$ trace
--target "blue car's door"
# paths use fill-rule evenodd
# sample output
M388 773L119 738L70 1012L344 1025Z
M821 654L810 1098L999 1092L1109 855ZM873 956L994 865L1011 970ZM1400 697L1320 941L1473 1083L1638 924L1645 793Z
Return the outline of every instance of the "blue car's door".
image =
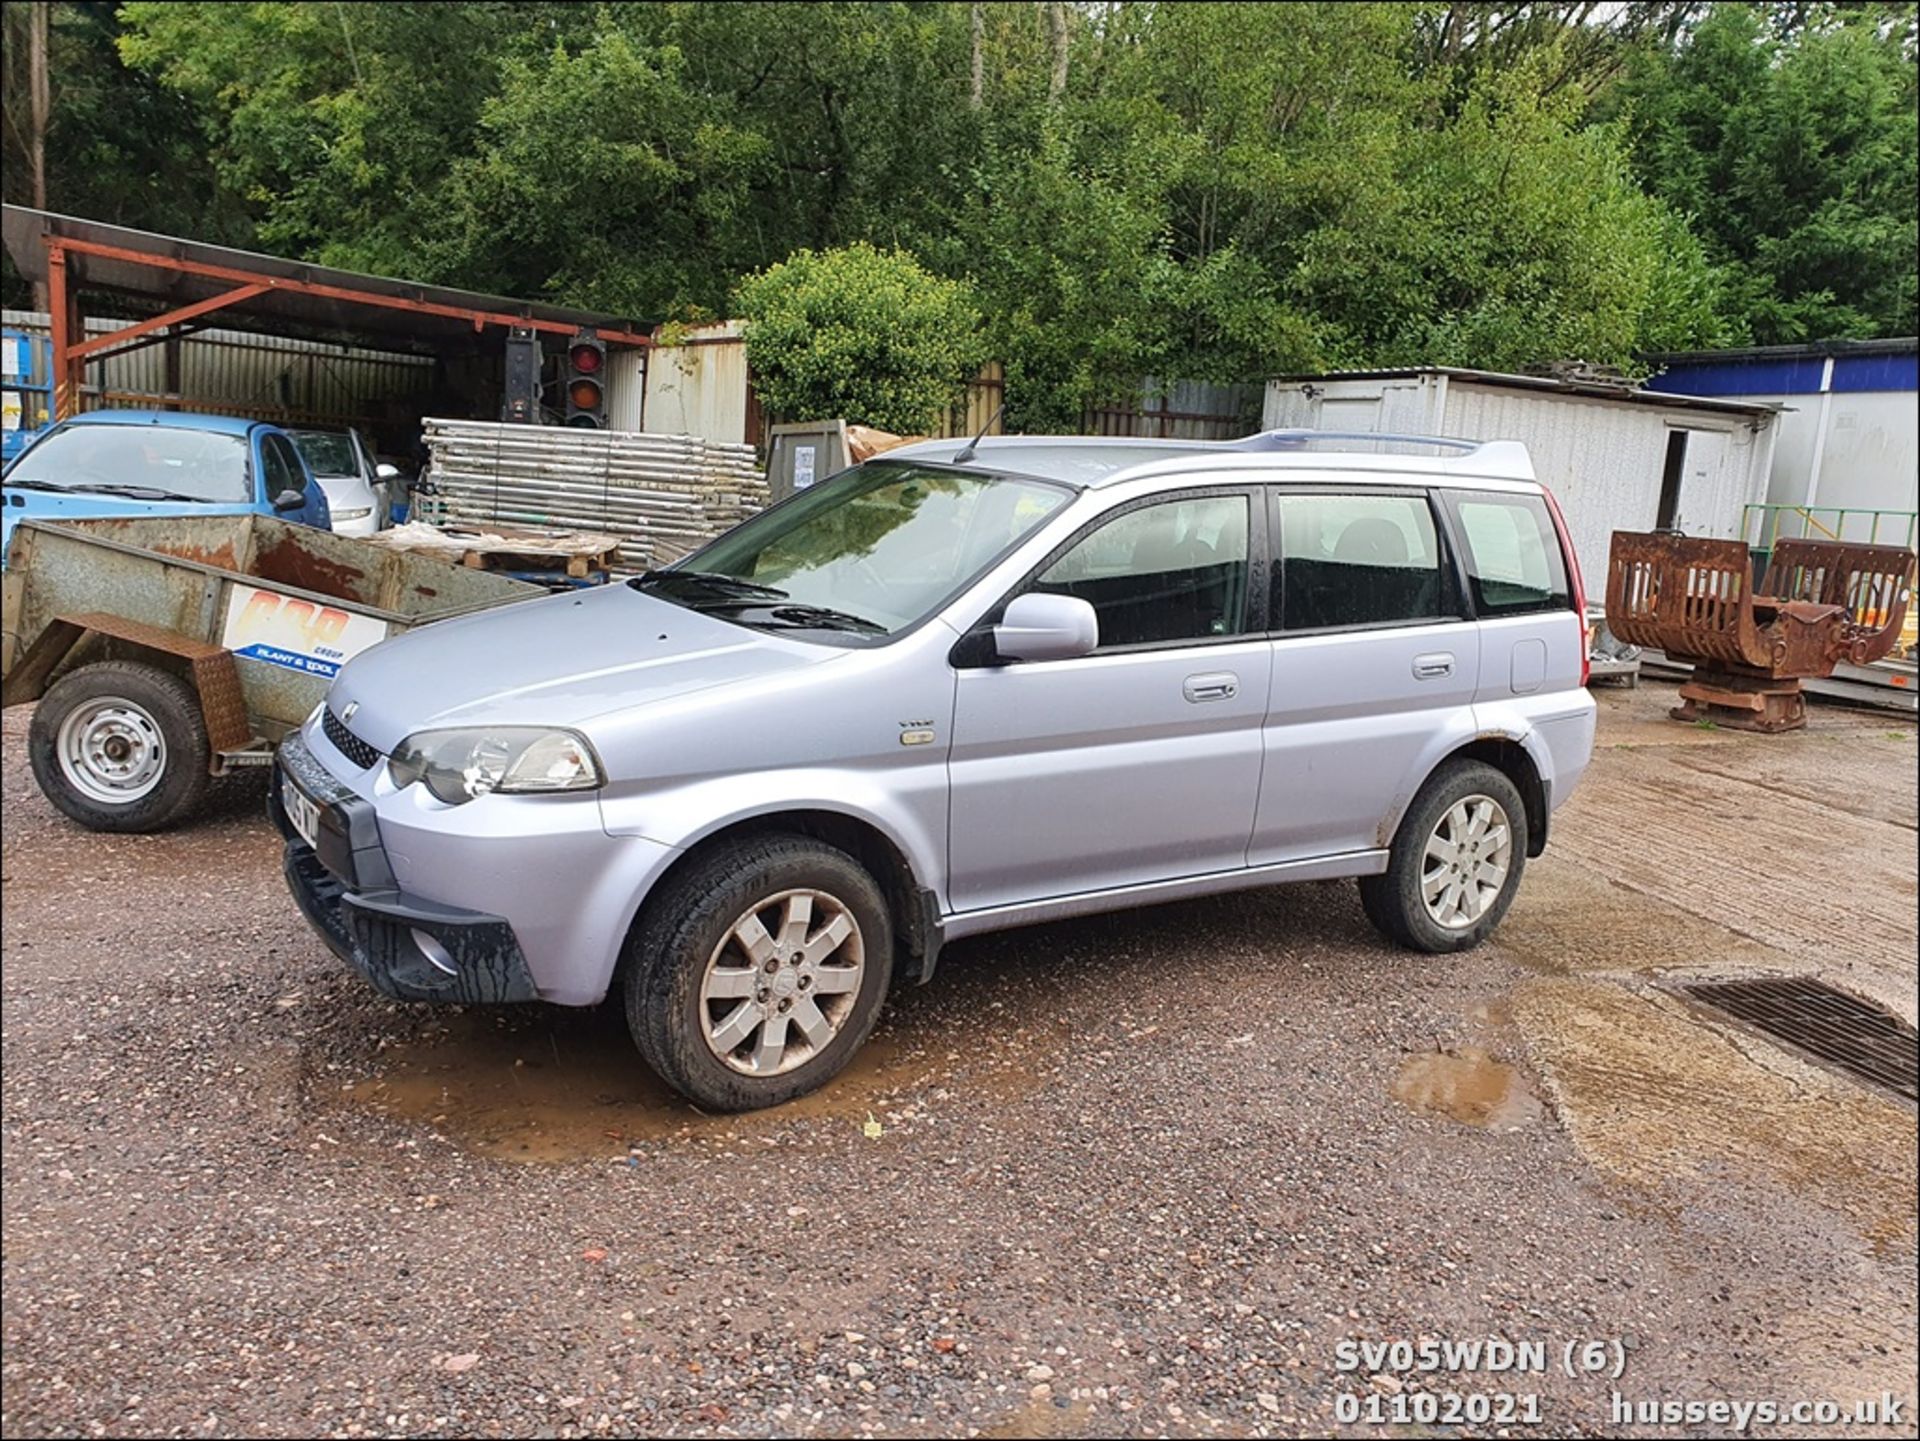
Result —
M331 520L326 496L288 436L270 427L255 430L256 475L263 513L324 530L330 529ZM275 507L275 499L289 490L301 492L304 502L299 508L281 511Z

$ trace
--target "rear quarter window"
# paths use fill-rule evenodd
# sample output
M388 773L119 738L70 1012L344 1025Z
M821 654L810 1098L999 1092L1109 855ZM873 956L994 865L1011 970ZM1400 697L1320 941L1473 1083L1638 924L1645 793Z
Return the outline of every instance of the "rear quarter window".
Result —
M1475 493L1455 495L1451 504L1463 547L1472 597L1478 614L1495 616L1572 608L1571 590L1559 540L1544 499L1540 496Z

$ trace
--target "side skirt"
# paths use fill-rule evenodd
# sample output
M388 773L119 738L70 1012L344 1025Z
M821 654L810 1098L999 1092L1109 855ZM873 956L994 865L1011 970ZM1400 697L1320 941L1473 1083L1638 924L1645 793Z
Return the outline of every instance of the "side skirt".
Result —
M950 914L942 925L943 941L1043 922L1285 883L1380 874L1386 872L1390 852L1385 849L1373 849L1271 864L1161 882L1153 882Z

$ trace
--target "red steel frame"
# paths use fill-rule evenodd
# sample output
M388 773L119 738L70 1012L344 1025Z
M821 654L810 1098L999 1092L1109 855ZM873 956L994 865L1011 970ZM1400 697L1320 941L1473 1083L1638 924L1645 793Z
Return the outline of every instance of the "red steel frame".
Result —
M258 275L235 267L208 264L81 240L47 237L48 285L51 330L55 420L66 419L79 412L86 360L152 343L173 327L272 291L311 295L346 303L470 321L476 334L490 325L525 328L571 336L580 328L574 323L381 295L318 282ZM69 253L113 259L165 271L233 282L235 289L182 307L86 341L77 293L66 272ZM599 338L613 344L648 348L655 343L650 335L621 330L599 329Z

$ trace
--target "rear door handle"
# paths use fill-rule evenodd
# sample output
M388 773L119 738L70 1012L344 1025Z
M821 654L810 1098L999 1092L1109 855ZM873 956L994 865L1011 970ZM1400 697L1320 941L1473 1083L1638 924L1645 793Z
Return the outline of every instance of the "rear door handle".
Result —
M1454 656L1450 653L1430 653L1414 657L1412 671L1416 679L1426 680L1444 678L1452 675L1454 668Z
M1187 701L1195 703L1233 698L1238 692L1238 677L1231 673L1210 673L1188 677L1184 684L1183 692Z

